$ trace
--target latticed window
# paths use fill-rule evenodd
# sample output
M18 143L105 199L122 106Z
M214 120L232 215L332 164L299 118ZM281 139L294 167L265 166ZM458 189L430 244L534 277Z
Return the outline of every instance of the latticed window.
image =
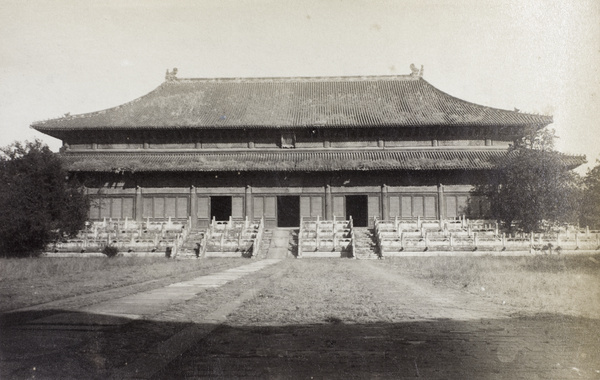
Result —
M128 218L131 219L134 217L134 201L133 197L92 197L89 217L92 220L101 220L105 218L120 219Z

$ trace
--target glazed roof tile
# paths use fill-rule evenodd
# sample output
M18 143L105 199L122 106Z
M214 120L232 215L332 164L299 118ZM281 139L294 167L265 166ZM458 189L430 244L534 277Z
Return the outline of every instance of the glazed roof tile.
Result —
M102 129L209 128L277 128L320 127L414 126L437 125L447 126L522 125L544 126L552 122L552 117L498 109L467 102L442 92L419 76L403 76L338 77L318 78L248 78L226 79L175 79L166 81L148 94L128 103L102 111L70 116L34 123L32 128L51 134L56 131Z
M285 152L239 152L215 153L66 153L62 156L68 170L90 172L152 172L175 171L198 172L233 171L325 171L348 170L352 171L369 170L477 170L497 168L511 153L504 150L432 150L396 151L375 150L371 151ZM586 161L582 156L564 156L565 166L575 167Z

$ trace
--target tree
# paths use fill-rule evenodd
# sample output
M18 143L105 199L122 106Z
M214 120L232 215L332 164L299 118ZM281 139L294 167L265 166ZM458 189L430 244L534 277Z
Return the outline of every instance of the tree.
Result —
M89 201L78 181L69 178L59 157L40 141L22 143L16 142L0 150L0 222L0 257L21 257L38 255L50 243L62 237L73 237L84 225L89 207Z
M581 213L580 224L584 226L588 226L594 229L600 229L600 161L597 161L597 165L593 168L588 170L583 180L583 185L581 201Z
M501 223L505 229L511 231L515 229L525 232L539 231L545 226L561 223L573 223L577 221L579 193L577 175L570 170L565 163L564 155L553 150L554 131L541 130L527 135L515 144L514 148L510 151L507 159L486 183L476 187L475 193L484 194L490 199L492 215Z

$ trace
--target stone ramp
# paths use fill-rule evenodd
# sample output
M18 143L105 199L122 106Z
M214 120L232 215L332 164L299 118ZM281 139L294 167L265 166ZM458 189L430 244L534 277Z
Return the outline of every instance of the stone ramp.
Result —
M267 259L282 259L287 257L289 252L290 230L288 229L274 229L269 249L267 253Z

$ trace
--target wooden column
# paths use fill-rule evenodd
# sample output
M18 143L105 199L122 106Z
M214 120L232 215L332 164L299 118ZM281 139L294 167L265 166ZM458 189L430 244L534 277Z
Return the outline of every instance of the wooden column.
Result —
M438 220L442 220L446 218L446 214L444 198L444 187L441 183L438 186Z
M197 189L193 184L190 188L190 211L191 223L191 227L194 228L197 226Z
M382 216L383 220L388 220L389 218L389 211L388 190L388 186L384 184L383 184L381 188L381 194L382 212Z
M325 188L325 217L328 221L333 219L333 202L331 190L331 187L328 183Z
M252 210L252 187L249 185L247 185L245 191L245 215L243 215L249 219L249 220L253 220L254 216Z
M142 189L140 186L136 186L135 208L135 219L138 223L139 222L143 221L143 216L142 218L143 212L143 206Z

